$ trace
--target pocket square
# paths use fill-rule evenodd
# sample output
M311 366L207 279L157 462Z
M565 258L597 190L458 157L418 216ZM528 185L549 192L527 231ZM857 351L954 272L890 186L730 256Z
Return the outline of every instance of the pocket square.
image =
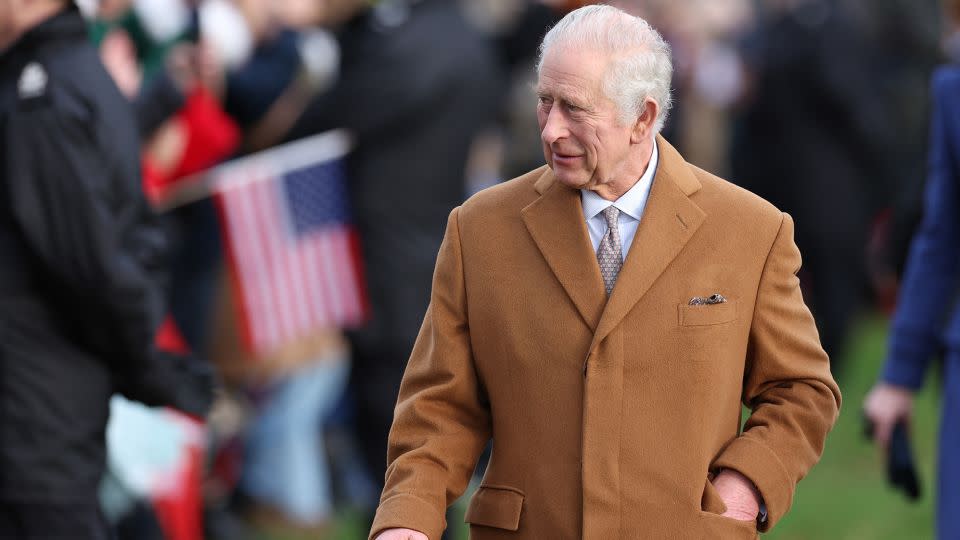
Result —
M688 303L690 305L709 305L725 303L727 302L727 299L722 295L718 293L714 293L714 294L706 298L698 296L691 298Z

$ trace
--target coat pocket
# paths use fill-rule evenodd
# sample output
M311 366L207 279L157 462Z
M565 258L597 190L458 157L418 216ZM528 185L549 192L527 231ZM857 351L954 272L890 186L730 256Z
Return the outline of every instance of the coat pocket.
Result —
M727 507L709 477L705 483L701 501L701 509L702 511L719 515L727 511Z
M512 531L518 530L523 506L524 494L513 488L502 486L481 486L471 499L465 515L464 521L472 525L478 525L492 527Z
M727 507L709 478L705 484L701 502L701 510L699 514L702 530L705 538L754 539L758 537L758 530L755 522L749 521L742 521L722 516Z
M757 539L759 535L756 523L751 521L741 521L708 512L699 512L701 533L700 538L735 540L753 540Z
M678 323L682 326L698 326L717 325L729 322L735 320L738 315L738 302L734 299L730 299L723 303L698 305L678 304Z

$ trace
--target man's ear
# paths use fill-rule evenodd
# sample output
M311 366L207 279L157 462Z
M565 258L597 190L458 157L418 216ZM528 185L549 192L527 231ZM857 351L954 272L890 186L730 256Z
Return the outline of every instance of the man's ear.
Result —
M659 114L659 104L651 98L647 98L645 102L641 113L634 123L631 135L631 142L638 143L649 139Z

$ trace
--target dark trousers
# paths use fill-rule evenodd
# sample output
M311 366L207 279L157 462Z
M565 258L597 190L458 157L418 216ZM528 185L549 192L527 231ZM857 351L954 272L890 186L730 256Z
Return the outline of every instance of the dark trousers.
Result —
M936 501L936 522L937 538L941 540L955 540L960 538L960 525L957 520L957 511L960 506L960 350L952 349L947 352L944 368L945 380L943 398L943 406L939 438L939 469L937 482L938 490Z
M111 540L111 535L108 526L97 504L49 504L0 502L0 539L5 540Z

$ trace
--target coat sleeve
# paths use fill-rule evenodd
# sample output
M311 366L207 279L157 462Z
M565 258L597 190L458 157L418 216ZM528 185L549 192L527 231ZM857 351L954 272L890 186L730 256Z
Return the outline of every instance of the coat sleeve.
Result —
M465 490L479 456L490 435L490 417L483 390L474 366L471 350L457 208L450 215L445 236L438 255L430 304L403 378L389 440L386 483L370 536L371 540L384 529L402 527L421 531L432 540L439 540L445 525L445 509Z
M784 213L779 231L767 257L760 281L751 325L742 401L751 411L741 434L727 446L713 464L713 469L729 468L741 472L757 487L767 507L769 517L763 529L773 526L790 508L796 485L819 459L823 451L826 436L836 420L841 400L839 389L831 375L828 358L820 344L813 317L804 303L796 274L802 260L793 239L793 221Z
M191 357L163 354L154 346L154 339L167 306L160 279L167 239L155 220L145 217L149 211L141 193L135 164L129 172L113 154L129 148L138 151L136 143L122 148L109 148L97 138L95 122L77 112L65 112L54 107L39 107L17 115L14 124L7 126L17 143L17 149L9 153L8 186L13 217L43 275L45 289L56 299L58 312L76 332L72 335L104 361L115 376L119 390L129 397L150 405L169 405L192 414L204 415L212 398L213 377L208 366Z
M95 121L47 106L19 116L17 125L12 127L19 141L17 152L11 154L10 196L15 220L33 253L50 280L49 284L71 313L66 314L75 324L92 327L84 335L93 336L98 328L109 328L110 349L134 363L145 356L164 313L162 289L144 262L156 258L145 252L164 249L163 232L138 221L143 212L142 201L129 200L132 189L125 193L109 180L113 175L120 174L118 161L110 159L110 149L103 148L96 135ZM128 182L139 182L138 175ZM97 343L103 354L103 343Z
M953 307L960 271L960 192L957 173L958 143L956 130L960 128L960 101L956 97L960 91L960 71L951 68L938 71L933 80L933 106L927 182L922 223L911 244L904 280L899 295L899 305L893 320L888 355L881 378L888 383L916 390L921 387L930 362L940 347L944 319L949 309Z

